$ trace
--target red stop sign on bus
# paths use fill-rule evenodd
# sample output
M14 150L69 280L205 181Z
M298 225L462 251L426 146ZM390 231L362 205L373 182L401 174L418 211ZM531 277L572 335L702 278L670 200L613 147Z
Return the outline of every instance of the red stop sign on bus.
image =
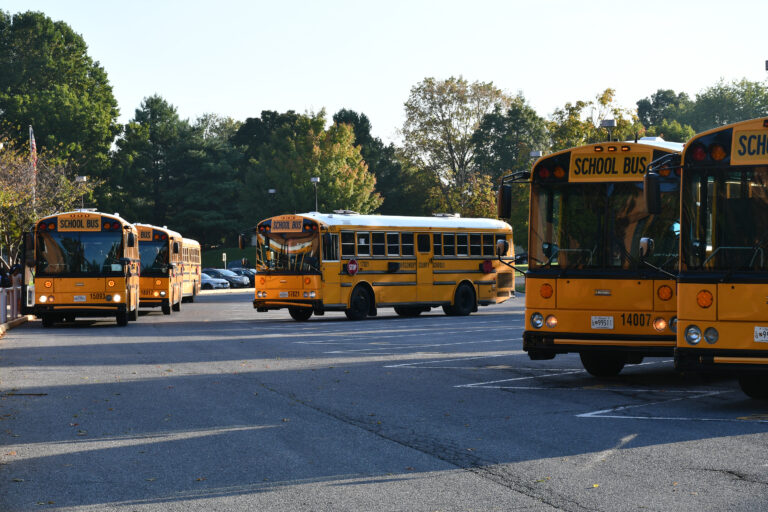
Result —
M357 273L358 269L358 264L356 260L354 259L350 259L347 265L347 271L349 275L354 275Z

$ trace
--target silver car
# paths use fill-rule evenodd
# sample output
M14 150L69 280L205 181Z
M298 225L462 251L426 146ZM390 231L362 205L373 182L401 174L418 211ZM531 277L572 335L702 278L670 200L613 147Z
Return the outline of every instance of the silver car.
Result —
M212 277L205 273L201 273L201 289L226 289L230 287L229 282L223 279L217 278Z

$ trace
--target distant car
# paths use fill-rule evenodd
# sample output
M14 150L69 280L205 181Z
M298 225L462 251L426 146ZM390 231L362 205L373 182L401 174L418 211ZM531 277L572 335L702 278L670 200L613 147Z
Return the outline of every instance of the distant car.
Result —
M231 288L242 288L249 285L249 280L247 277L241 276L227 269L220 269L206 268L202 270L210 276L225 280L229 282Z
M253 288L255 281L255 272L253 269L241 268L233 268L229 270L240 276L248 278L248 286Z
M205 273L201 273L201 289L227 289L230 287L229 282L223 279L212 277Z

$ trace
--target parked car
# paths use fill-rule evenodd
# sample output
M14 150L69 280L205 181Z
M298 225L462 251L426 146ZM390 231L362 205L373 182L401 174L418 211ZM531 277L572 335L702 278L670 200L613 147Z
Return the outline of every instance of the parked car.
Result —
M228 269L236 274L247 278L249 282L248 283L248 287L254 287L255 279L255 272L253 269L243 268L232 268Z
M248 286L249 280L247 277L241 276L227 269L222 269L204 268L202 271L212 277L214 277L228 281L231 288L242 288Z
M212 277L205 273L201 273L201 289L227 289L230 287L229 282L223 279Z

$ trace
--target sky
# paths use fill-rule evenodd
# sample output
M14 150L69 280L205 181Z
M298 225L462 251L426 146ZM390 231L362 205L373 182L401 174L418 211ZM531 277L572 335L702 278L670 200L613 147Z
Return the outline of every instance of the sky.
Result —
M474 0L299 1L221 0L133 0L125 3L114 0L1 0L0 9L12 14L33 9L70 25L88 44L90 56L105 68L120 108L120 123L128 123L144 98L157 93L176 107L180 117L192 120L208 112L241 120L259 116L263 110L317 112L324 108L329 119L342 107L366 114L371 121L374 136L397 143L409 90L426 77L441 79L462 76L469 81L489 82L511 94L521 93L544 118L567 102L592 99L608 87L616 90L618 103L628 109L660 88L689 93L690 97L721 80L767 80L768 43L764 28L768 7L766 0L695 1L683 0L612 1L572 0L496 1Z

